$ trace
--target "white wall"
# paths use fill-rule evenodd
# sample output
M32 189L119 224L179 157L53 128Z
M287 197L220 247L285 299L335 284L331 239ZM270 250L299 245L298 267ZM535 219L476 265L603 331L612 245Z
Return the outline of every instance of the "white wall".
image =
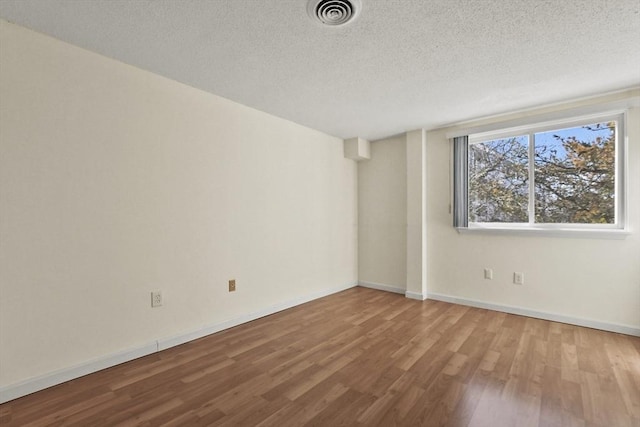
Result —
M357 207L355 162L344 158L341 140L94 54L0 20L0 386L6 386L159 339L194 330L298 299L354 284L357 278ZM164 307L150 308L151 290L163 290ZM227 279L237 278L238 292L227 293Z
M427 242L426 238L427 226L426 222L427 202L427 186L426 159L427 155L426 134L423 129L406 132L406 154L407 176L406 182L407 192L407 216L406 237L407 241L406 260L407 281L405 295L410 298L424 300L427 296Z
M406 259L407 245L406 235L407 213L407 198L406 137L401 135L371 143L371 159L358 162L358 252L359 282L367 284L384 284L404 293L407 279Z
M452 226L450 210L450 143L445 136L456 128L427 132L427 187L427 293L436 297L452 297L469 302L482 302L505 307L523 308L529 311L551 314L640 330L640 108L630 110L627 124L629 141L628 160L629 164L628 199L631 235L623 240L574 238L459 234ZM393 204L362 197L381 187L383 192L401 194L399 171L402 167L391 168L375 157L387 156L394 159L402 159L407 149L399 136L392 145L388 140L372 142L372 162L359 164L359 218L384 218L384 224L399 224L406 219L407 213L401 209L402 201L396 199ZM400 225L394 228L396 235L387 227L382 230L361 224L359 232L360 278L371 282L393 284L405 277L398 269L404 264L400 257L406 256L395 242L402 239ZM630 94L638 96L637 90L629 93L562 105L465 124L470 127L575 108L598 108L598 104L605 103ZM525 272L525 286L512 285L514 271ZM488 281L482 277L485 266L494 269L494 280ZM386 182L398 183L391 189L380 186ZM363 255L373 254L376 260L362 260ZM364 242L375 247L364 247Z

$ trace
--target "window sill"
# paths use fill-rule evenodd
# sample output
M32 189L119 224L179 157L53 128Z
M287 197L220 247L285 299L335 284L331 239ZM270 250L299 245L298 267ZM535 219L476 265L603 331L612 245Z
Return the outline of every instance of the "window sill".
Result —
M456 230L461 234L485 234L494 235L517 236L546 237L571 238L603 239L616 240L621 240L632 234L629 230L619 229L582 229L560 228L553 229L545 228L536 228L532 227L528 228L490 227L473 227L465 228L461 227Z

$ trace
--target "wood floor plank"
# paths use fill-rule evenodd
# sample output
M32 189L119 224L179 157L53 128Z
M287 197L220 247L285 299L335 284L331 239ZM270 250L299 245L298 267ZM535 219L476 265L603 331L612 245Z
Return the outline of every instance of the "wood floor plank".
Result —
M640 338L436 301L414 301L395 294L363 288L354 288L176 347L119 365L0 405L0 423L3 427L24 426L305 426L580 426L609 427L640 426Z

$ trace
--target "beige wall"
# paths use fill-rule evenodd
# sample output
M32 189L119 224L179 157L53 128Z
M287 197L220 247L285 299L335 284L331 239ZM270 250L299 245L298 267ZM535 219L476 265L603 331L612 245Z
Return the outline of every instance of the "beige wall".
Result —
M407 190L406 137L402 135L371 143L371 159L358 162L358 252L359 282L376 283L394 287L403 292L406 290L407 271L406 258Z
M344 158L341 140L100 56L0 20L0 386L5 386L133 347L268 308L283 302L347 286L357 280L357 222L356 164ZM163 291L164 307L150 308L151 290ZM227 293L227 279L237 278L238 292Z

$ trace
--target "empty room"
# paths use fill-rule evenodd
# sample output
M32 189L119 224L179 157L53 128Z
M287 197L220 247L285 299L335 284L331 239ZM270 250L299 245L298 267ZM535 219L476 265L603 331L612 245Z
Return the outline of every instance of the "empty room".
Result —
M0 426L529 426L640 427L640 0L0 0Z

